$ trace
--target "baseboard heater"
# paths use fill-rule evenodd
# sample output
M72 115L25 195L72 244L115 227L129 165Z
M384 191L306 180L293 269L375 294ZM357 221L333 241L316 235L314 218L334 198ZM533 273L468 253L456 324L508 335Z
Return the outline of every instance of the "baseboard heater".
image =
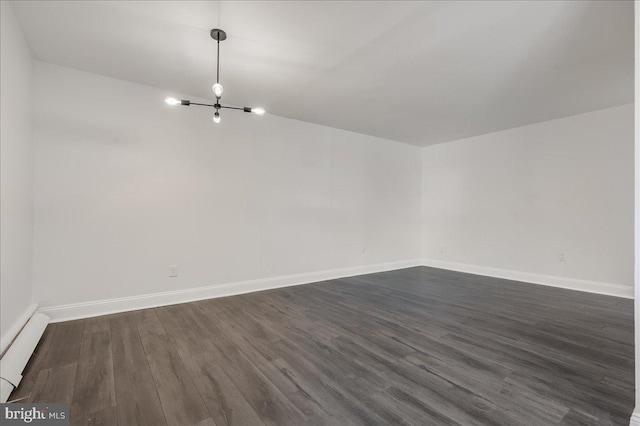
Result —
M0 359L0 394L2 403L7 401L11 393L18 385L22 378L22 373L43 334L46 327L49 322L49 318L45 315L40 313L35 313L28 321Z

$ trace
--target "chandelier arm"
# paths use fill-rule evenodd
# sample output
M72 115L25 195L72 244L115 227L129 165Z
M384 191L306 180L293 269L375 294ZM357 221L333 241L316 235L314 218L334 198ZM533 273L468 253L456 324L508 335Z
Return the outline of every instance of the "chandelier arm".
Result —
M203 106L216 108L220 106L216 104L208 104L198 103L190 102L190 105Z
M243 110L245 109L242 107L236 107L232 106L220 105L220 108L225 109Z

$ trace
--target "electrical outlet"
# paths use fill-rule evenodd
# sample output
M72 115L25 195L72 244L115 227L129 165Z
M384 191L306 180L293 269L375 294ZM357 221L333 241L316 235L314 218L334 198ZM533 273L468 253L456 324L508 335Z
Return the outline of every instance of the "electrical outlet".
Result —
M361 248L361 254L365 254L366 252L366 247L364 244Z
M169 265L169 277L177 277L178 275L178 265Z
M442 254L444 254L446 250L444 249L446 248L441 246L439 249L439 252Z
M565 262L566 258L565 259L565 254L563 253L559 253L558 256L558 261L563 262Z

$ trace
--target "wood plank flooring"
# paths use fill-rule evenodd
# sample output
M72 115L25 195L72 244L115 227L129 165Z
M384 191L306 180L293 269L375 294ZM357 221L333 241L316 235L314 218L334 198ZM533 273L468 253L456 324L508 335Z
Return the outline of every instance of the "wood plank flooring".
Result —
M36 402L70 402L73 424L134 425L508 425L627 425L634 405L633 360L633 302L628 300L423 267L418 267L275 290L49 325L28 365L21 385L10 398Z

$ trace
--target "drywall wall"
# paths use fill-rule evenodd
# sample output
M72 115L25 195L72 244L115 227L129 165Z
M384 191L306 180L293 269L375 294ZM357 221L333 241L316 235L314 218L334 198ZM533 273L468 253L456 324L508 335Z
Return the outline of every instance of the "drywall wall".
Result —
M43 307L164 292L235 282L386 263L420 258L421 148L271 115L260 117L236 111L223 111L221 125L212 124L212 108L170 107L163 102L164 96L179 94L36 61L35 82L35 207L34 292ZM178 277L169 278L169 265L178 265Z
M31 301L32 236L33 226L33 175L32 100L33 64L31 53L9 3L2 1L0 8L1 21L0 48L3 57L0 63L0 186L0 250L1 254L0 275L0 328L2 336L2 346L3 350L28 318Z
M635 314L634 316L635 324L635 398L636 406L630 424L634 426L640 426L640 1L636 0L634 4L635 6L635 117L635 227L634 231L635 241L635 263L634 267L635 273L634 279L635 283L635 297L634 304Z
M634 105L630 104L423 148L423 255L427 264L448 266L491 275L493 270L518 272L504 277L522 278L541 276L566 278L576 281L562 280L559 285L579 288L583 282L587 290L632 296L634 254L633 219L633 141Z

